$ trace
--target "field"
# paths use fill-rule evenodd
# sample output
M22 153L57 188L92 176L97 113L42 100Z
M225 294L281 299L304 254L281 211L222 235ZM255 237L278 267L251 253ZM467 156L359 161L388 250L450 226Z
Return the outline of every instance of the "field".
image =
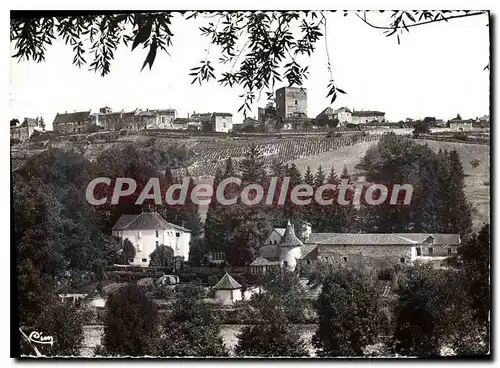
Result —
M440 148L443 150L452 150L456 148L460 156L466 177L465 180L465 192L469 201L472 203L473 209L472 218L475 229L480 229L483 223L489 222L490 204L490 186L483 183L490 181L490 146L484 145L426 140L422 140L418 143L427 144L433 151L438 152ZM368 148L376 142L364 142L353 145L342 147L334 151L326 152L301 158L291 161L296 164L299 170L303 173L309 165L313 173L317 170L320 163L324 171L328 172L332 165L338 174L343 168L345 164L351 174L356 174L355 166L358 164ZM475 159L479 160L479 165L474 168L469 162Z
M287 162L290 163L295 163L302 175L306 170L309 165L314 174L320 164L327 174L332 166L339 175L345 164L350 174L356 174L355 166L358 164L368 148L377 143L373 141L371 142L364 142L349 146L342 147L334 151L325 152L315 155L304 157Z

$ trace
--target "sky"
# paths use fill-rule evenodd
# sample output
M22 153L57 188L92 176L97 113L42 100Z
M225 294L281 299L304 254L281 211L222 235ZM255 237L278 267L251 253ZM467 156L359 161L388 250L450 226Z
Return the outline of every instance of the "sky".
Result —
M314 117L326 107L338 108L344 106L358 110L377 110L386 112L386 118L391 121L430 116L447 120L459 114L464 118L474 118L489 113L489 71L483 69L489 62L489 31L487 15L463 18L415 27L403 35L399 46L395 37L386 37L381 30L369 27L351 12L345 18L341 12L327 14L327 37L320 40L312 57L300 60L309 67L310 73L304 84L308 94L308 117ZM214 19L186 20L177 13L172 23L173 45L169 51L170 55L159 53L151 70L147 66L141 73L141 67L148 50L138 48L133 51L120 45L111 64L111 71L105 78L84 66L80 69L72 64L73 56L72 47L57 39L48 48L45 61L40 63L11 60L10 87L10 117L18 118L43 116L48 129L52 129L52 122L57 112L90 110L94 112L107 105L115 111L141 109L175 108L181 118L192 112L231 112L235 121L241 121L244 117L237 112L242 103L240 88L223 87L214 81L200 86L191 84L190 69L206 58L209 40L200 34L198 27ZM332 106L326 95L330 77L327 67L326 44L329 52L334 80L347 94L339 96ZM388 14L369 12L366 18L377 25L389 25ZM217 71L227 71L226 66L217 63L219 53L216 47L211 47L209 57ZM254 104L248 116L257 116L257 106L265 106L266 99L263 93L261 100Z

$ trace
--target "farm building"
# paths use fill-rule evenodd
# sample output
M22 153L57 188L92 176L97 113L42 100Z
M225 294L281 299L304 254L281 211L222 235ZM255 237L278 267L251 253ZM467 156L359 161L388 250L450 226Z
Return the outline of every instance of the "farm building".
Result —
M214 286L215 294L215 299L224 304L230 304L234 302L242 299L242 294L241 290L242 286L232 277L226 272L219 282Z
M252 273L265 273L270 268L278 266L293 269L298 265L303 266L316 261L344 264L361 262L366 264L377 263L411 263L417 260L439 260L457 254L457 249L461 242L460 235L456 234L395 233L387 234L316 233L310 231L310 225L302 226L301 239L296 236L293 225L289 221L285 231L281 236L282 228L277 228L272 231L265 243L259 250L259 257L250 265Z

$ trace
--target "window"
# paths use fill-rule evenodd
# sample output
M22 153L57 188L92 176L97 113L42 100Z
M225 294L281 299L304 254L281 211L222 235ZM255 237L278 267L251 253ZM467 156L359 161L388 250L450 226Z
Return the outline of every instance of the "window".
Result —
M452 255L452 250L453 249L449 248L447 250L447 255L450 256Z
M180 237L180 233L178 232L176 232L176 237Z
M138 238L142 238L142 232L140 231L138 231Z
M308 266L309 265L311 264L311 260L308 259L307 262Z
M428 249L428 253L429 255L433 255L433 247L429 247Z
M348 259L345 255L343 258L343 262L345 263L349 260Z
M416 251L417 256L421 256L421 249L422 248L418 247L417 246Z
M405 258L403 257L404 258L400 258L400 263L403 263L404 265L405 261Z
M159 233L157 229L155 232L156 239L157 238L159 237Z
M297 99L296 101L295 99L295 105L299 104L298 103Z
M159 245L159 241L156 241L155 244L156 249Z
M146 263L147 261L146 257L145 259L144 257L142 260L143 263Z
M134 259L129 259L128 261L129 263L133 263L134 261Z
M137 244L137 251L140 252L144 249L143 248L142 244L138 243Z

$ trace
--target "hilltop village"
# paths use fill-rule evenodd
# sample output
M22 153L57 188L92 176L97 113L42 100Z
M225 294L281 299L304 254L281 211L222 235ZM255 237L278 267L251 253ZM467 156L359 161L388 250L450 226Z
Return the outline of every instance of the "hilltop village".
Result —
M432 116L390 123L381 111L327 107L315 117L308 117L306 88L283 87L276 91L274 101L258 109L256 117L235 121L229 112L196 113L180 118L174 108L118 111L105 106L97 111L59 112L48 131L42 117L10 121L16 242L20 256L21 304L33 306L22 312L23 325L48 329L56 325L66 326L54 336L65 343L64 353L89 356L123 355L188 356L274 355L269 346L279 350L279 356L375 356L460 354L484 351L487 291L484 263L489 243L489 115L465 120L460 115L445 122ZM415 189L411 203L349 206L296 205L287 199L281 204L248 206L240 202L226 206L212 199L204 209L189 200L193 186L208 179L217 184L230 177L238 177L244 185L258 184L267 189L270 177L278 177L277 194L285 177L295 186L306 184L316 189L328 183L324 198L336 197L341 180L369 185L377 183L411 184ZM88 183L98 177L135 179L139 194L151 177L158 178L161 188L179 185L188 177L188 200L181 206L158 205L151 198L136 206L136 193L113 204L92 205L84 198ZM112 198L111 185L94 189L99 198ZM22 339L27 355L35 351L29 339ZM461 345L450 325L469 326L459 330ZM37 351L58 355L48 347L36 347ZM226 195L236 194L239 188L228 187ZM54 309L38 307L40 299ZM434 341L422 346L419 341Z

